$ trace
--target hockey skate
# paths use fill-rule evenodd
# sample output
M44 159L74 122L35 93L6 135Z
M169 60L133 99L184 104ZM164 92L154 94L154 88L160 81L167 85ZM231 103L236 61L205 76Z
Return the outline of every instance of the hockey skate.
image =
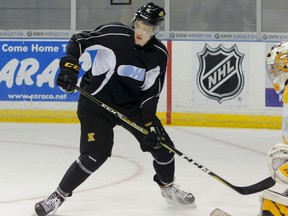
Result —
M196 207L195 201L195 197L192 194L179 189L178 186L172 183L171 184L164 186L160 186L162 196L164 197L169 204L183 206L187 206Z
M195 198L192 194L179 189L179 186L175 185L173 182L168 184L165 184L158 179L157 175L155 175L154 178L154 180L159 186L160 187L162 196L164 197L169 204L181 206L188 206L196 208L195 199Z
M52 212L52 210L54 215L59 206L65 201L65 197L61 195L58 191L55 191L46 199L39 202L35 204L35 210L38 216L45 216L51 212Z

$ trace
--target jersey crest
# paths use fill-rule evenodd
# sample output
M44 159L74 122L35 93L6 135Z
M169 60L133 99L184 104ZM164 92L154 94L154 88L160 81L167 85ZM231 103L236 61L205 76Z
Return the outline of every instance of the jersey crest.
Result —
M243 89L244 83L244 77L242 69L242 62L245 55L238 51L236 44L228 49L220 44L217 48L212 48L205 44L204 50L198 53L197 54L199 61L199 69L197 75L197 85L201 93L205 96L211 99L217 100L221 104L223 101L232 99L239 95Z

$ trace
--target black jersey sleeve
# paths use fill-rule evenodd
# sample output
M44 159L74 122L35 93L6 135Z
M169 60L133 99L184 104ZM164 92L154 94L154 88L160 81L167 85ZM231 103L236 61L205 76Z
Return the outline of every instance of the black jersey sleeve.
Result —
M90 37L91 37L91 32L89 32L85 31L87 32L83 32L76 34L74 34L70 39L67 48L67 55L69 55L73 56L78 59L83 53L88 46L89 44L84 41L86 39Z
M148 89L142 92L142 101L141 108L144 122L152 122L157 119L156 114L158 102L163 86L166 74L167 59L163 60L163 61L160 65L159 75L157 77L153 85Z
M117 33L124 33L128 34L131 33L132 29L128 26L118 22L113 22L115 23L111 23L98 26L95 30L91 31L84 31L73 35L70 39L67 48L67 55L70 55L75 57L78 58L82 55L87 47L100 43L101 43L100 39L98 40L99 36L104 35L102 34Z

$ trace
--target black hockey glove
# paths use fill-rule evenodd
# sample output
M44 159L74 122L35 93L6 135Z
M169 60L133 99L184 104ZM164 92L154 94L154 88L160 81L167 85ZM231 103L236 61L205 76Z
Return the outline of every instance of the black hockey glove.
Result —
M160 122L149 122L145 124L145 128L147 129L149 133L143 138L143 143L155 149L158 149L162 147L161 143L168 145L173 145L173 143L166 132L164 128Z
M60 88L66 92L71 94L75 91L75 87L77 83L78 79L78 76L80 68L79 62L75 57L71 56L64 56L60 61L60 72L57 78L56 83Z

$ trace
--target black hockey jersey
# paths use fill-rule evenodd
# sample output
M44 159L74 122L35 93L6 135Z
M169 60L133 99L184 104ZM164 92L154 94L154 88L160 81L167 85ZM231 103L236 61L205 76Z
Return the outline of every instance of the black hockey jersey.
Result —
M91 60L91 68L84 75L81 82L81 87L87 90L88 92L117 110L127 116L135 115L141 109L145 121L151 121L155 116L159 95L162 89L165 77L168 57L168 53L164 44L154 37L143 47L136 46L134 42L134 31L129 27L120 23L115 23L100 26L93 31L79 33L72 36L67 47L67 55L71 55L77 58L84 54Z

